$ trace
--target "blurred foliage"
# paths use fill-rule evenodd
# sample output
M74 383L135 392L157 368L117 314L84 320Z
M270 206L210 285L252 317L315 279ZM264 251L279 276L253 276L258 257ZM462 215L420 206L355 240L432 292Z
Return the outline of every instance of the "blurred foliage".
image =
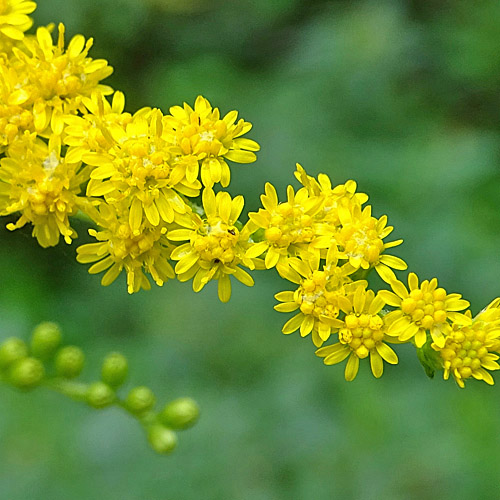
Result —
M203 414L199 424L186 434L175 455L166 461L147 451L133 424L114 409L97 415L41 390L28 397L2 387L0 490L4 499L25 500L106 498L279 500L284 499L498 499L500 401L495 387L472 383L462 392L451 381L427 380L411 350L402 350L399 366L389 367L381 380L373 380L366 365L354 383L344 382L342 367L323 367L309 339L281 335L282 316L272 310L273 296L285 283L272 273L255 273L256 287L236 286L230 304L219 304L214 286L195 296L187 285L170 281L164 288L127 297L123 281L105 289L74 260L74 248L39 249L28 228L12 234L1 228L0 267L0 338L21 334L46 318L57 322L95 357L119 348L162 400L188 393L199 401ZM405 242L399 253L423 279L437 276L446 289L464 294L476 313L499 293L500 194L500 4L494 0L394 0L390 1L222 0L43 0L34 15L36 24L64 21L70 35L79 33L96 38L91 56L107 58L116 70L107 82L126 93L128 111L147 105L167 108L202 94L224 112L235 109L255 126L251 136L263 146L256 165L234 165L230 192L244 194L249 208L254 210L267 179L284 190L298 160L312 174L326 171L337 184L353 177L370 197L376 216L385 213Z

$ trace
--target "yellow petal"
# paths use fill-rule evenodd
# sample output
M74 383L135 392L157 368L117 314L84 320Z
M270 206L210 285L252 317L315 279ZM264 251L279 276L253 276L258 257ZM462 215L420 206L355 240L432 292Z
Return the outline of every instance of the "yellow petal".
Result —
M359 358L353 353L351 353L351 354L345 368L345 377L346 381L353 381L356 376L358 372L359 366Z
M304 319L304 316L301 312L286 322L281 331L285 334L290 334L294 332L299 328L301 324Z
M300 305L295 302L283 302L285 303L281 303L274 306L274 309L279 312L287 313L292 312L298 309Z
M400 270L404 270L407 269L407 264L401 259L397 257L390 255L385 255L385 254L380 257L380 262L394 269Z
M133 232L138 234L140 231L140 227L142 223L142 215L143 211L142 202L138 198L134 198L130 208L129 217L129 223L131 228Z
M231 284L229 276L224 274L219 278L218 283L218 296L221 302L225 303L228 302L231 296Z
M391 364L397 364L398 362L398 358L396 354L392 348L386 344L381 342L376 344L376 348L381 357L387 362Z
M383 372L383 362L382 358L378 352L374 350L373 350L371 351L370 352L370 361L371 369L373 374L376 378L380 378L382 376Z

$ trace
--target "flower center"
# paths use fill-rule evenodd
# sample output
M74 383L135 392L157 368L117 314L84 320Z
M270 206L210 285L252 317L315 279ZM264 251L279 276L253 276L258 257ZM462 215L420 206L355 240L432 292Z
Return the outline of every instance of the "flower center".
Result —
M467 378L471 376L473 372L481 367L483 360L488 354L488 350L484 345L486 336L483 330L466 327L458 331L453 332L447 339L445 347L440 351L446 367L459 373L461 378Z
M156 229L153 231L144 232L139 235L134 235L129 225L130 224L121 224L118 228L116 235L117 237L110 241L109 248L110 254L118 260L123 260L128 257L136 259L142 254L151 250L161 235L161 230Z
M377 221L373 217L367 220L358 221L345 225L340 231L338 236L339 242L343 248L347 257L364 259L371 264L378 262L380 255L384 248L384 244L377 231L375 225Z
M265 238L276 247L287 247L291 244L306 243L310 243L314 236L314 231L312 226L313 218L309 215L304 213L304 208L300 205L293 205L288 202L285 202L278 205L278 206L271 216L270 226L265 231Z
M345 283L350 280L345 276L328 270L320 271L315 270L309 278L302 281L297 299L302 313L308 315L312 315L318 318L325 316L332 319L337 318L339 313L338 298L344 295L342 288ZM340 269L336 267L335 271Z
M339 339L342 344L348 345L356 354L361 359L366 358L371 350L375 348L376 344L381 342L384 338L383 325L383 321L381 317L377 315L361 314L356 314L352 313L347 315L344 320L345 324L344 328L340 329L339 334Z
M216 263L229 264L233 262L236 256L235 249L239 239L239 232L237 228L229 225L218 218L215 218L207 221L204 227L195 235L193 243L194 247L200 255L201 260L212 263Z
M430 329L436 324L441 324L446 321L447 315L445 308L446 291L442 288L438 288L433 291L426 291L422 289L415 289L410 292L409 296L402 301L401 308L403 312L411 316L412 322L426 329Z
M167 161L171 158L167 152L160 150L156 150L155 146L147 140L133 140L128 144L124 144L123 150L125 158L129 158L128 165L128 169L131 175L127 180L129 185L138 187L143 190L148 180L167 179L172 171Z

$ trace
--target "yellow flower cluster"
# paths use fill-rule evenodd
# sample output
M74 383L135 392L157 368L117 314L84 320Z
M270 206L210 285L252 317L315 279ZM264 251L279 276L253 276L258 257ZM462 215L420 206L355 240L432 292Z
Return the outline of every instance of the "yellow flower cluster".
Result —
M42 247L56 246L61 236L68 244L77 236L70 222L70 216L86 216L96 225L88 233L98 241L77 248L77 261L92 264L89 273L104 273L101 284L109 285L125 270L129 293L150 288L149 275L158 286L177 276L182 281L193 279L193 289L198 292L209 280L218 280L220 300L227 301L231 295L230 274L247 285L253 285L252 277L240 266L255 269L254 259L244 256L249 244L249 230L240 227L238 220L244 205L242 196L232 199L228 193L213 193L214 184L228 185L230 180L229 161L243 163L254 162L260 145L244 136L253 126L232 111L224 116L200 95L192 107L187 104L172 107L167 115L158 109L144 108L132 114L125 111L125 95L100 82L113 72L105 59L93 59L88 55L93 41L76 34L66 47L63 24L59 25L56 44L52 39L53 26L38 28L35 35L23 35L33 22L28 16L36 7L36 3L19 0L2 0L0 6L0 31L7 39L0 46L0 215L19 217L6 225L11 231L31 223L34 235ZM196 203L201 195L202 207ZM174 271L172 261L178 261Z
M244 136L253 126L233 111L223 115L200 95L192 105L172 106L166 114L155 108L143 108L133 113L125 112L125 95L100 82L113 72L107 61L88 56L93 41L78 34L65 45L63 24L58 26L57 43L53 43L53 26L38 28L35 35L26 35L36 3L22 0L0 0L0 215L15 218L6 225L10 231L30 224L41 247L55 246L62 237L67 244L77 237L69 218L82 217L94 226L88 232L95 241L77 247L77 261L90 266L90 274L103 273L101 285L111 285L124 270L129 294L151 287L150 277L160 287L168 280L191 281L195 293L216 279L220 301L227 302L231 295L231 276L249 287L255 283L247 270L276 269L280 276L293 284L294 289L277 293L276 311L295 314L285 322L282 333L311 336L317 354L329 366L346 360L345 379L355 379L362 359L369 358L372 374L378 378L384 373L384 362L395 365L399 359L390 344L412 343L428 374L441 369L446 380L451 374L461 388L469 377L493 384L490 371L499 369L500 333L500 299L496 299L473 319L466 300L439 287L436 278L420 281L415 273L409 273L407 287L394 274L407 268L405 261L389 252L403 240L386 240L393 230L386 216L374 217L366 194L358 192L354 179L334 187L325 173L312 178L298 163L294 174L301 187L286 189L286 201L280 201L275 187L268 182L261 197L262 207L244 222L244 199L218 189L228 187L231 177L229 162L253 163L260 145ZM373 269L387 285L385 290L371 291L366 277Z

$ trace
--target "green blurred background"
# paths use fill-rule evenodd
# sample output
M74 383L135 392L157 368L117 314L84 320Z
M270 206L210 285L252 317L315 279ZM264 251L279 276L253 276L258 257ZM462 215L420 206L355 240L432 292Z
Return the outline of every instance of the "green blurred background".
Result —
M290 287L274 273L255 273L256 287L235 286L230 304L219 304L214 285L195 295L187 284L173 283L128 297L123 277L106 289L75 260L75 245L46 250L39 249L28 228L11 233L0 229L0 337L25 336L37 322L48 319L61 323L68 341L83 346L91 359L86 374L91 379L106 351L118 349L131 359L132 382L150 385L162 401L189 394L200 402L203 416L197 426L181 435L178 449L171 457L158 457L149 448L138 425L118 410L96 411L42 390L26 395L0 386L0 498L8 500L147 499L267 500L298 499L500 499L500 401L497 388L473 381L462 391L452 381L428 380L408 345L399 348L400 366L388 367L381 381L372 377L365 362L355 382L343 381L343 366L323 367L310 340L279 333L288 316L273 311L273 293ZM116 71L106 82L126 93L129 112L146 105L167 109L202 94L224 113L236 108L255 127L249 135L263 146L256 165L234 165L229 192L244 195L249 209L256 210L265 181L275 183L282 197L298 161L312 174L327 172L336 184L353 177L369 196L376 216L386 214L405 243L397 252L422 279L437 276L442 286L471 300L474 314L500 293L500 209L500 4L497 0L473 1L429 0L357 1L279 0L42 0L34 16L36 23L65 22L69 36L78 33L96 39L91 55L108 59Z

